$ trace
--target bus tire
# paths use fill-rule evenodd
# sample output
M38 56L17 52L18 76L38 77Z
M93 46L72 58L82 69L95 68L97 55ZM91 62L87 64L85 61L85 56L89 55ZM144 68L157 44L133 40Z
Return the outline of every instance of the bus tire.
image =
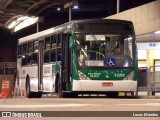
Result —
M58 77L57 80L57 92L59 97L62 98L64 97L64 95L62 91L62 84L60 80L62 78Z
M135 94L134 92L131 92L131 95L132 97L136 95Z
M70 96L70 94L68 93L63 92L62 86L62 82L59 80L61 79L60 76L57 80L57 89L59 98L69 98Z
M70 93L70 98L77 98L78 97L78 93Z
M33 98L33 92L30 91L30 81L29 76L27 76L26 81L26 97L29 98Z
M114 98L118 97L118 92L107 92L107 97L110 98Z
M40 92L35 92L34 95L35 93L34 97L37 98L41 98L42 97L42 93Z

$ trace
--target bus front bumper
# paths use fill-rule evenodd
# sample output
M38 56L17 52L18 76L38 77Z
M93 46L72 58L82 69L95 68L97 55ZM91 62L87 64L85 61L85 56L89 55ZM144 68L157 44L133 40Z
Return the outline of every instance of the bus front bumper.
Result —
M120 93L120 91L124 92L122 91L126 92L129 91L127 92L132 91L137 91L137 81L130 80L114 81L108 81L92 80L73 80L73 85L72 89L73 87L72 91L95 91L99 92L97 91L101 92L114 91L119 91Z

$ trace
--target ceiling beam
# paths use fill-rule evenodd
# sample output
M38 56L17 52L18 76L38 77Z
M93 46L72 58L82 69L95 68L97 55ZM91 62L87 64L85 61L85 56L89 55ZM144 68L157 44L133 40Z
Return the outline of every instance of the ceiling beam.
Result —
M38 15L43 11L53 6L58 5L60 4L58 3L54 3L49 5L48 5L39 10L36 14L37 15Z
M0 11L3 10L1 11L6 12L10 14L11 13L17 14L20 15L29 15L31 14L26 14L25 10L21 9L22 8L16 9L17 8L13 9L0 9Z
M30 7L26 10L26 14L27 13L33 8L40 4L42 4L46 2L46 0L43 0L35 3Z
M14 0L7 0L7 1L4 6L4 9L8 7Z

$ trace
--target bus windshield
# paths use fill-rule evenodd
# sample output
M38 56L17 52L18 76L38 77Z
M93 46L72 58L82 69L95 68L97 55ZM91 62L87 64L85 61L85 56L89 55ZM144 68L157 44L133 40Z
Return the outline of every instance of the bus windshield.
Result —
M132 47L133 38L132 34L128 32L112 32L114 33L109 32L111 33L99 34L90 34L92 33L86 34L88 33L83 34L83 33L76 34L77 53L79 67L121 67L133 67L133 45Z

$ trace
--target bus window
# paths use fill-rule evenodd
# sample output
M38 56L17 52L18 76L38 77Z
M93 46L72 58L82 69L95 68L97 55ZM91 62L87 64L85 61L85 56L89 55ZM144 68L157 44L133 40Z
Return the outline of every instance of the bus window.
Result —
M13 68L5 68L5 74L13 74L14 72Z
M50 37L46 37L45 40L45 50L49 50L50 48Z
M39 42L38 41L34 41L34 52L38 52L38 48Z
M28 52L33 52L33 42L29 42L28 45Z
M4 68L0 68L0 75L3 75L4 73Z
M60 35L57 35L57 47L61 47L61 39Z
M23 44L23 54L27 53L27 44Z
M51 52L51 62L55 62L56 60L56 50L54 48Z
M38 53L33 53L32 64L37 64L38 63L37 54Z
M133 58L132 51L133 53L132 49L132 45L133 47L132 42L132 37L128 36L130 37L125 38L124 41L124 54L130 56L133 60Z
M129 34L123 33L108 33L103 35L85 34L77 34L77 54L80 65L81 66L85 65L86 66L99 66L116 67L133 67L133 58L131 52L132 54L132 40L130 39L131 35L128 33ZM114 62L114 66L112 66L108 64L110 60L113 60ZM117 53L115 48L117 48L117 47L121 50L119 51L121 52ZM102 47L99 47L100 46Z
M26 63L27 65L31 65L32 57L31 53L30 55L26 55L26 61L27 59Z
M22 53L22 45L18 46L18 55L21 55Z
M50 57L50 51L45 51L44 54L44 63L48 63L50 59L49 55Z
M120 34L118 35L119 34L112 36L108 42L107 40L107 56L110 58L115 59L116 67L133 67L132 47L129 48L129 44L132 44L132 40L130 39L130 35L126 34L128 35L124 34Z
M61 53L61 49L57 49L57 61L61 61L62 54Z
M22 56L22 66L25 66L27 64L26 61L26 56Z
M55 36L51 36L51 48L56 48L56 40Z

